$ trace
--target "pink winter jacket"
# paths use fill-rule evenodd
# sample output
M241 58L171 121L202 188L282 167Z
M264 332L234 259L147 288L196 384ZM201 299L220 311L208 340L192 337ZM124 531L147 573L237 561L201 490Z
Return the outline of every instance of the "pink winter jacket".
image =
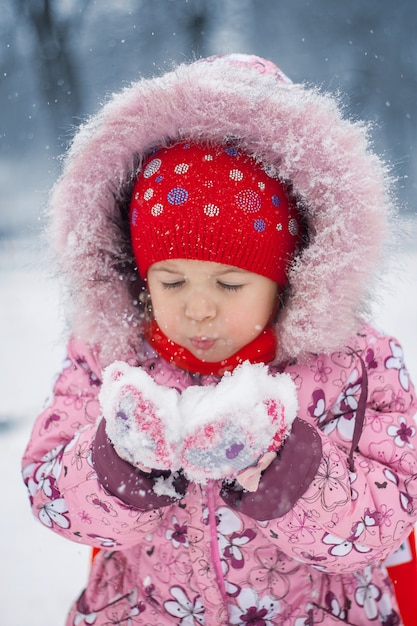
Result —
M375 271L386 254L393 203L385 165L370 149L366 125L346 120L333 97L303 85L292 84L275 65L258 57L231 55L181 66L162 76L140 80L111 98L95 117L79 129L65 161L63 172L51 195L49 236L69 292L69 355L56 382L53 399L38 418L22 464L35 516L45 525L69 539L99 548L86 588L72 608L66 626L248 625L267 626L400 625L397 605L382 561L404 541L417 519L416 399L397 340L382 335L366 323ZM158 384L183 390L190 385L212 384L215 380L183 371L154 354L143 339L145 306L130 244L128 210L134 178L150 149L180 139L234 142L274 170L290 187L309 236L290 269L288 288L275 327L279 347L270 370L290 373L298 392L299 411L287 440L262 476L256 492L245 491L233 483L212 481L205 486L189 483L181 473L142 472L120 458L106 436L98 400L103 369L118 359L145 368Z
M395 624L396 607L382 560L402 543L417 515L415 395L402 359L402 349L394 339L384 336L367 326L351 339L345 351L312 357L303 365L292 365L285 368L297 385L300 410L292 432L273 464L266 470L256 493L238 491L232 484L211 481L205 488L178 478L175 486L182 499L156 494L152 486L163 479L162 472L143 474L118 457L105 434L97 398L102 367L86 344L71 340L66 364L55 385L53 400L38 418L24 461L24 476L31 494L33 510L42 523L69 539L102 548L94 562L88 586L73 607L67 623L72 626L83 624L264 624L304 626L312 624ZM141 358L142 365L157 383L183 390L187 385L213 383L213 378L192 375L164 361L149 349Z

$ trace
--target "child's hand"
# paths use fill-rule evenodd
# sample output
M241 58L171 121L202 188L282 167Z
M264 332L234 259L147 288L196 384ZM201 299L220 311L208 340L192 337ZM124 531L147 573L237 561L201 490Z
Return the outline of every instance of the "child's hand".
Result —
M179 469L179 453L177 452L181 425L178 405L180 396L176 390L157 385L143 369L120 362L115 362L104 370L103 382L99 397L103 416L106 422L106 431L108 436L120 457L143 470L158 469L168 469L174 471Z
M298 408L295 386L290 377L285 374L274 376L269 375L267 367L261 364L255 365L245 362L230 375L225 375L217 386L201 387L190 387L183 392L180 402L180 409L184 422L184 438L182 446L181 463L187 477L194 482L204 483L208 479L234 478L243 469L256 463L259 457L268 450L277 451L287 435Z

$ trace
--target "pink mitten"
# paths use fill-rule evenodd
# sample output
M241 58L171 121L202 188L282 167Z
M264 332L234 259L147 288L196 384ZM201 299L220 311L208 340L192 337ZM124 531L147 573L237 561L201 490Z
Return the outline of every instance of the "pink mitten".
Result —
M181 423L178 406L179 394L176 390L160 386L141 368L131 366L123 362L114 362L104 370L102 387L99 396L102 415L106 422L106 432L120 457L143 470L164 469L175 470L179 469L179 455L177 451L180 438Z
M287 435L298 408L295 385L287 374L272 376L265 365L245 362L230 374L225 374L217 386L197 387L190 387L183 392L180 402L180 410L184 420L184 437L181 456L181 462L186 476L194 482L203 483L210 479L235 478L241 470L255 464L261 455L269 450L277 450Z

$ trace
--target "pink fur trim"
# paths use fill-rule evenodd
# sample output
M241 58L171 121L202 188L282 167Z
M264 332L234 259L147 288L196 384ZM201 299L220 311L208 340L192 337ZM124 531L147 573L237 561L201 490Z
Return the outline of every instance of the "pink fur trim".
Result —
M366 305L372 275L378 265L387 233L387 217L392 204L387 191L388 179L385 166L369 149L366 126L344 119L334 98L304 86L285 83L272 73L261 73L243 64L231 64L221 58L182 66L163 76L137 82L110 100L97 115L78 132L66 161L64 170L51 195L51 235L75 303L71 320L77 336L92 344L100 345L103 364L122 357L137 346L142 320L128 293L125 277L111 268L111 256L118 246L112 221L108 219L114 212L114 193L132 177L135 164L151 147L179 137L203 138L221 142L230 137L239 138L242 148L277 168L282 178L292 182L295 192L305 207L311 234L311 244L298 259L291 273L291 295L278 322L279 358L299 357L308 352L330 351L341 347L354 328ZM105 282L96 279L101 273Z

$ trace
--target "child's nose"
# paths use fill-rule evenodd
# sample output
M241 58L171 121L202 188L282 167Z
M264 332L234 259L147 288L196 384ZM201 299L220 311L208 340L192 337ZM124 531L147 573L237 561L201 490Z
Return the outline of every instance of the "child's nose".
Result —
M186 302L185 309L185 315L190 319L196 321L203 321L206 319L212 319L216 313L216 305L212 298L206 296L198 292L189 295Z

